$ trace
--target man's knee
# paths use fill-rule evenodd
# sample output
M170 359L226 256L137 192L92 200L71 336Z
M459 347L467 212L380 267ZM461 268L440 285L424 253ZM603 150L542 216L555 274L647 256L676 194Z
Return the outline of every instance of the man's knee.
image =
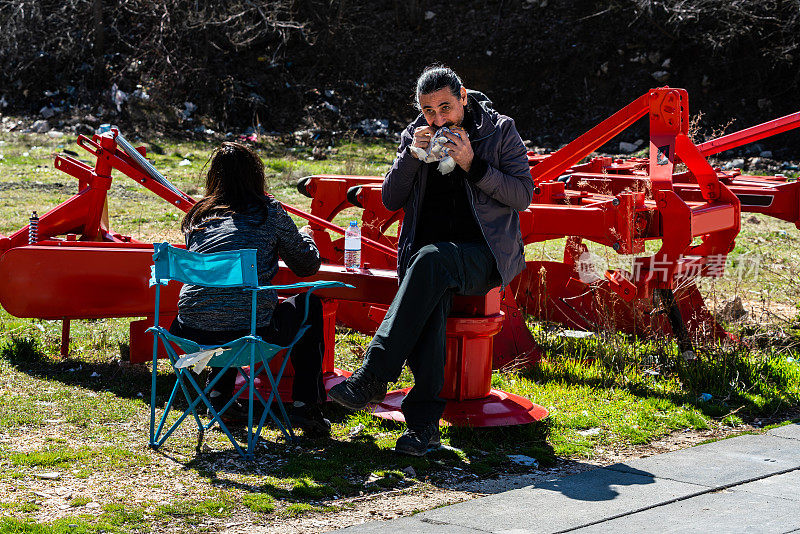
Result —
M409 269L428 271L433 271L443 268L448 268L452 263L452 254L447 248L448 244L434 244L426 245L419 249L411 258Z

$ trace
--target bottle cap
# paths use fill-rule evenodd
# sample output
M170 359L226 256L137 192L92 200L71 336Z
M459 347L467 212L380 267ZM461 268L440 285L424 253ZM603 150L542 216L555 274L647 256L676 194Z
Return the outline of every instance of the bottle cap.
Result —
M357 221L353 220L351 220L349 224L351 226L357 226Z

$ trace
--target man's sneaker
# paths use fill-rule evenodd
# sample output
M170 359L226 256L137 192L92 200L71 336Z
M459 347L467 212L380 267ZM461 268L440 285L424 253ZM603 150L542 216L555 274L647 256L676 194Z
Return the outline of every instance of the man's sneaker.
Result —
M293 427L302 429L306 437L329 437L331 433L331 422L323 416L320 405L316 404L302 404L302 406L292 405L289 408L289 420Z
M385 398L387 389L387 383L380 380L374 375L363 367L357 370L348 378L330 389L328 395L332 400L343 406L352 410L362 410L367 404L381 401Z
M440 434L438 422L419 427L407 428L396 442L395 449L396 452L413 456L423 456L432 448L438 448L440 445Z

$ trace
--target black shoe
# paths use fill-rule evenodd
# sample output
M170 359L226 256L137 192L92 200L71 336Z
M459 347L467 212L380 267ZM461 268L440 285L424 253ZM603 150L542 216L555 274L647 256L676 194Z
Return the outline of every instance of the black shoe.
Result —
M407 428L397 441L395 447L396 452L417 457L424 456L429 450L440 446L440 434L438 421L419 427Z
M363 367L357 370L348 378L342 382L334 386L329 390L328 395L332 400L343 406L352 410L360 410L370 403L380 402L385 398L387 390L387 383L380 380L374 375Z
M329 437L331 434L331 422L323 416L320 405L316 404L305 404L301 406L290 405L288 414L290 422L293 427L302 429L305 437Z

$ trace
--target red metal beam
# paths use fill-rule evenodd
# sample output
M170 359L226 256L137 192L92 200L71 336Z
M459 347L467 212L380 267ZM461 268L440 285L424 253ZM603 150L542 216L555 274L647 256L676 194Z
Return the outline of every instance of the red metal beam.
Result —
M148 316L153 314L154 290L148 284L153 251L152 244L47 241L36 245L11 248L0 256L0 301L7 312L17 317L49 319L77 319ZM346 288L329 288L317 292L322 297L378 304L388 306L397 290L396 271L374 269L355 272L346 271L343 266L324 264L317 274L302 280L338 280L354 285L356 289ZM162 288L162 313L177 313L177 298L180 285L176 283ZM279 272L273 279L272 284L291 283L299 279L281 262Z
M636 121L646 115L649 109L650 91L631 103L567 145L554 153L531 169L531 176L536 184L545 181L554 180L565 171L624 130Z
M324 219L317 217L295 207L281 203L286 210L286 211L292 213L309 221L309 222L313 222L331 231L344 235L346 230ZM382 252L392 257L397 257L397 251L389 247L362 236L361 240L363 244Z
M800 127L800 111L730 134L708 141L697 146L698 149L703 156L707 157L714 154L740 146L799 127Z

